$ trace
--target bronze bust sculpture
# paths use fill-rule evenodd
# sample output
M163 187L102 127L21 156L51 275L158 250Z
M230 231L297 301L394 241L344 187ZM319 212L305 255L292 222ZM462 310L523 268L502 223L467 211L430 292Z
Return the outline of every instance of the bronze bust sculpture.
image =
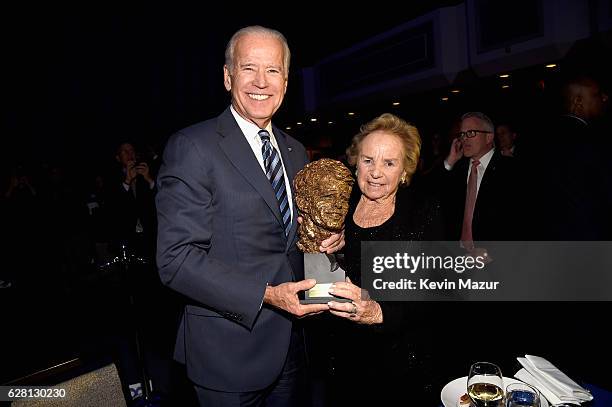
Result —
M299 229L299 236L298 247L305 253L319 253L319 247L322 241L334 233L338 233L343 229L345 217L348 211L348 204L354 179L349 169L339 161L325 158L308 164L297 174L294 181L296 201L300 215L303 219Z

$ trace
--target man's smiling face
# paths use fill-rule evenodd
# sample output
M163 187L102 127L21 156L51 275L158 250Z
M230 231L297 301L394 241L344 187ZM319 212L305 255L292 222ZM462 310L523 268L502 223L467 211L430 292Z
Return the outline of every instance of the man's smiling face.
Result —
M261 128L265 128L282 103L287 88L287 73L283 63L283 45L279 39L261 34L246 34L239 38L234 49L233 62L231 69L227 66L224 67L224 83L227 90L231 92L232 98L232 105L239 115Z

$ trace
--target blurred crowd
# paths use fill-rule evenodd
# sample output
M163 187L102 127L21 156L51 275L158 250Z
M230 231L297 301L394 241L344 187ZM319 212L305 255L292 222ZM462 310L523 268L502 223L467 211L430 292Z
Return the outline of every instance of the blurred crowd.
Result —
M0 279L23 288L52 287L70 291L78 285L81 279L96 273L102 265L118 254L119 247L123 245L152 261L154 256L156 219L154 201L156 172L159 167L160 157L149 146L138 152L133 144L126 142L119 145L112 160L106 168L95 168L89 173L58 163L35 163L21 164L5 169L0 175L0 214L3 239L7 244L3 249L5 262Z

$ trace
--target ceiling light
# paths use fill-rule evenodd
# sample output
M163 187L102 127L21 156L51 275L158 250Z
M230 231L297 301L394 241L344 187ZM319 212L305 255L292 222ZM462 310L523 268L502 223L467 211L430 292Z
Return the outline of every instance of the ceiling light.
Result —
M299 125L302 125L302 122L298 122L295 124Z
M502 89L510 88L510 85L504 85L503 84Z
M557 64L551 63L553 64L549 64L545 65L545 67L550 69L553 68L557 67Z
M318 120L315 118L311 118L310 120L311 122L315 122Z
M500 73L499 78L508 78L511 76L508 74L501 74Z
M333 121L328 121L328 124L333 124Z
M460 90L456 89L454 89L450 91L452 92L450 93L460 93Z
M399 106L400 104L400 102L393 102L392 105L395 106Z
M348 112L349 117L350 116L354 116L356 114L353 112Z
M291 126L288 126L284 129L288 130L291 130Z
M446 97L442 97L441 100L444 101L448 101L449 98L445 96Z

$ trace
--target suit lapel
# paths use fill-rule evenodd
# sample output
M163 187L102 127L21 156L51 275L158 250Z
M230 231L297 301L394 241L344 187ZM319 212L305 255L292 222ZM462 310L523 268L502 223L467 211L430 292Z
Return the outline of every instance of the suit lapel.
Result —
M275 196L270 182L263 172L259 163L255 157L251 148L242 132L228 108L219 118L218 125L218 132L225 137L219 143L220 147L224 152L230 161L247 181L262 197L278 221L282 226L282 220L277 200Z
M497 169L498 157L496 153L494 153L488 165L481 182L480 186L477 200L476 204L478 204L478 201L486 198L487 192L492 188L488 185L495 182L495 173ZM479 198L482 196L484 198Z

